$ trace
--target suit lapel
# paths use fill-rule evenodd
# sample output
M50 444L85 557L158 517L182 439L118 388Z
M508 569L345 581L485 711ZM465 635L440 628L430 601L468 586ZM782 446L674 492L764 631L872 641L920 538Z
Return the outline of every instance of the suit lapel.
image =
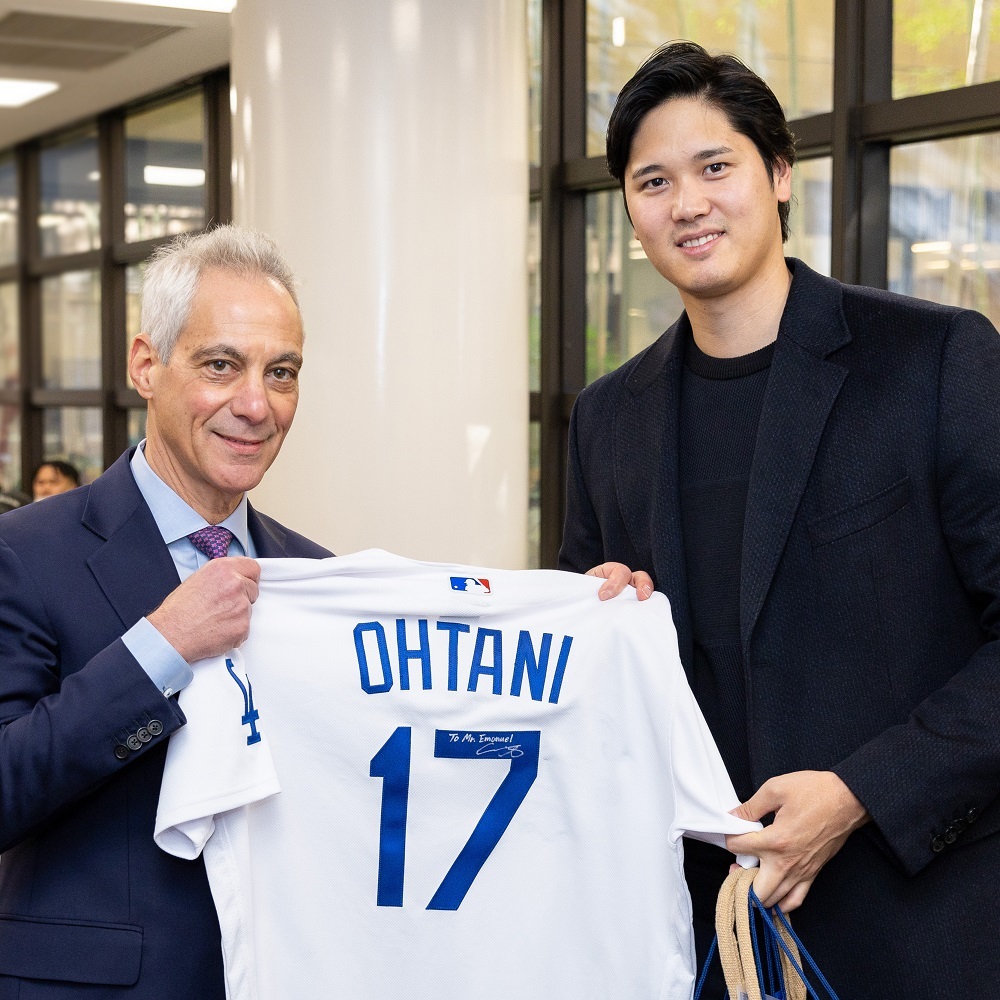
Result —
M639 567L651 566L657 588L670 599L682 662L689 666L693 648L680 517L678 478L679 426L679 401L684 342L689 326L684 315L650 348L627 379L623 403L617 414L615 433L615 479L619 505L634 548L639 555Z
M258 558L276 558L286 556L285 542L286 536L277 523L258 514L248 503L248 527Z
M825 360L826 356L851 341L843 316L839 284L816 274L795 260L793 283L781 322L758 429L748 491L744 529L741 576L741 639L745 651L769 590L804 491L828 417L848 372L844 367Z
M155 609L169 592L179 584L179 578L167 547L163 542L152 515L136 485L129 465L131 451L120 458L92 484L82 520L84 526L106 541L88 557L88 564L97 581L126 628Z
M136 484L130 468L131 450L120 458L92 484L82 520L83 525L106 542L88 557L88 563L97 581L126 628L154 610L180 582L172 557ZM262 517L248 504L248 527L259 558L281 557L286 554L285 535L277 523Z

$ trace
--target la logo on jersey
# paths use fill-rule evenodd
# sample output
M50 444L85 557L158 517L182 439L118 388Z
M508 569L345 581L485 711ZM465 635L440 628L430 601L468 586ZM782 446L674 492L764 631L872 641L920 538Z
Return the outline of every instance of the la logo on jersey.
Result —
M239 688L243 696L244 710L241 721L242 725L249 726L250 732L246 739L247 745L251 746L261 741L261 737L256 724L260 715L254 706L252 688L248 676L244 674L246 681L245 685L236 672L232 658L226 658L225 663L228 672Z
M451 589L455 591L461 591L482 594L490 594L491 592L489 580L484 578L456 577L450 577Z

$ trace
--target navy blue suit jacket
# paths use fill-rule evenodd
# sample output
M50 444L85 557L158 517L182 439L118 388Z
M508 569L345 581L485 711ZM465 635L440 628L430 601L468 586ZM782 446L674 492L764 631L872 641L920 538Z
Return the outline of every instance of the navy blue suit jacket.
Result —
M821 873L795 921L841 996L895 998L973 995L1000 980L999 924L992 881L1000 856L1000 336L980 314L835 282L792 260L793 281L778 334L758 431L745 517L740 594L750 772L756 785L777 774L804 769L832 769L844 779L874 817ZM678 406L687 318L682 316L654 345L580 394L571 420L567 515L560 566L581 572L610 559L650 572L671 603L683 660L690 669L693 654L678 494Z
M61 998L87 984L86 996L211 999L224 996L220 933L203 863L179 861L159 850L151 839L167 740L186 721L174 698L165 699L119 639L139 618L153 611L179 582L171 556L133 479L127 453L91 485L2 516L0 529L0 1000ZM259 556L325 557L328 551L250 509L249 529Z

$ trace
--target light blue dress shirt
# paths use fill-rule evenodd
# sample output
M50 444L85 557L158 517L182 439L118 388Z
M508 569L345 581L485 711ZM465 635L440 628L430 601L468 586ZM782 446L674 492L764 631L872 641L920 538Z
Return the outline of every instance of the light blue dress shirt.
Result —
M137 447L131 462L131 469L137 485L169 550L181 582L210 560L193 545L186 536L207 526L208 522L175 493L150 467L144 455L145 439ZM191 681L193 674L190 666L144 616L122 636L122 641L145 671L167 697L179 691ZM247 498L245 493L236 510L220 524L233 534L227 554L231 556L244 555L255 558L256 552L249 534L247 516Z

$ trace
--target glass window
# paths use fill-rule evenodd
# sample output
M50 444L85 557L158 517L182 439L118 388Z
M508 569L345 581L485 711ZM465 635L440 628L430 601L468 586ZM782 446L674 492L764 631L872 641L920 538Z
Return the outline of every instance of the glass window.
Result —
M38 219L42 255L51 256L88 251L100 247L99 167L96 131L49 146L41 151L41 212Z
M0 404L0 492L20 491L21 486L21 419L19 407L13 405Z
M146 431L147 411L144 407L143 409L130 409L128 413L127 428L128 446L133 447L146 437Z
M530 438L529 453L529 493L528 516L528 568L537 568L541 567L540 544L540 502L541 498L540 479L540 442L541 434L539 422L531 422L529 429Z
M205 123L203 94L200 90L181 99L127 116L125 122L126 176L125 237L126 241L138 241L202 228L205 223Z
M903 146L892 149L890 167L889 289L942 303L974 308L989 316L994 324L1000 324L1000 132Z
M43 384L45 388L64 389L101 388L100 281L98 271L77 271L42 280L42 326Z
M528 268L529 340L529 389L533 392L540 391L540 322L541 300L540 251L540 202L532 201L529 206L528 247L527 264Z
M0 157L0 266L12 264L17 260L17 227L18 201L16 165L12 156Z
M800 258L816 271L829 276L831 267L831 253L832 159L827 157L797 162L794 168L792 189L793 199L789 220L790 235L785 248L786 255Z
M683 309L679 294L650 264L628 221L620 192L616 189L588 195L586 207L586 379L588 383L614 369L652 342L676 319Z
M19 340L18 287L13 283L0 284L0 388L10 389L20 387L19 361L20 356Z
M541 106L542 0L528 0L528 48L529 70L529 162L534 165L540 164L541 120Z
M607 123L620 89L649 54L664 41L683 38L695 40L710 50L734 53L764 78L778 97L789 119L828 111L832 108L833 0L791 0L750 3L731 0L587 0L587 155L599 155L604 152Z
M60 459L70 462L80 471L82 483L90 483L102 470L102 414L100 408L82 407L56 407L45 409L43 419L43 451L45 459Z
M893 0L893 97L898 98L944 90L1000 79L1000 5L986 0Z

